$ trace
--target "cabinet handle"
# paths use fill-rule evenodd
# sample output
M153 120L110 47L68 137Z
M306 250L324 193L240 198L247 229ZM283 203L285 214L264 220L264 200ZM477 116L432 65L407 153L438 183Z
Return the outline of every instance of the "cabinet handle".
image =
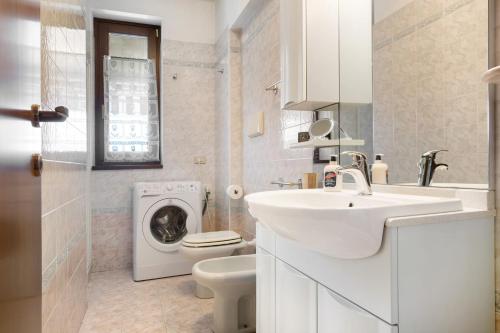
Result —
M337 303L346 308L350 310L358 313L362 315L371 319L375 319L376 318L369 313L357 306L346 300L342 297L330 290L325 288L330 297L334 299Z

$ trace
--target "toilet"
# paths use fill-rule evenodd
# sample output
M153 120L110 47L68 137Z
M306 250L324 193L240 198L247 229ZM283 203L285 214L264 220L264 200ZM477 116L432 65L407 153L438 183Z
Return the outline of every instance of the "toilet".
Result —
M236 250L244 248L247 246L247 242L242 239L241 235L233 231L217 231L213 232L208 232L192 234L189 234L184 237L181 250L188 256L196 261L199 261L212 258L229 256Z
M233 231L217 231L213 232L210 232L191 234L185 236L180 250L195 263L203 260L222 257L226 257L232 255L236 250L245 248L248 244L245 240L242 239L241 235ZM198 283L195 290L196 297L204 299L214 297L211 290Z
M204 260L197 263L193 266L193 276L199 285L205 286L213 291L215 299L214 310L214 325L213 329L214 333L246 333L255 332L256 328L256 255L241 255L239 256L224 257Z

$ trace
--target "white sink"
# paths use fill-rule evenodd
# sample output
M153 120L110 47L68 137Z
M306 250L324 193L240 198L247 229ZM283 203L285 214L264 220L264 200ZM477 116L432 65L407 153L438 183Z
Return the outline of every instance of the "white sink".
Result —
M312 250L337 258L348 259L357 259L371 256L377 253L381 245L386 218L450 212L463 210L461 199L382 193L375 193L370 196L359 196L354 191L326 192L320 190L292 190L261 192L248 195L245 198L249 205L249 211L258 221L272 229L279 235L298 242Z

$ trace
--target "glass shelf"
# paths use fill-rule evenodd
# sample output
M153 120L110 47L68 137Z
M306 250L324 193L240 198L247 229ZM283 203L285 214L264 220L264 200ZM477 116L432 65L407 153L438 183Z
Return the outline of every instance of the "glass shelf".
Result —
M293 149L306 148L323 148L327 147L348 146L364 146L366 140L345 138L343 139L332 139L334 140L314 138L313 139L305 142L296 143L289 146L289 148Z

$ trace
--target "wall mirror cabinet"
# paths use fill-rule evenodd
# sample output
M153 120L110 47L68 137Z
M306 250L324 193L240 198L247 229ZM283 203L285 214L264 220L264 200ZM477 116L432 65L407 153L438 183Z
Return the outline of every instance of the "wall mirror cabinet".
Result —
M328 142L291 145L291 148L315 147L314 163L326 163L330 154L350 150L363 151L373 164L375 154L384 154L384 160L389 166L389 184L418 186L419 164L424 153L435 150L443 151L435 155L435 164L447 164L434 171L431 186L489 189L492 175L492 126L490 120L492 100L491 88L481 81L481 76L490 66L493 45L490 15L493 9L491 0L444 1L410 0L369 0L331 1L281 0L282 94L282 110L315 111L315 118L330 117L336 124ZM349 163L346 157L341 157L341 164Z

